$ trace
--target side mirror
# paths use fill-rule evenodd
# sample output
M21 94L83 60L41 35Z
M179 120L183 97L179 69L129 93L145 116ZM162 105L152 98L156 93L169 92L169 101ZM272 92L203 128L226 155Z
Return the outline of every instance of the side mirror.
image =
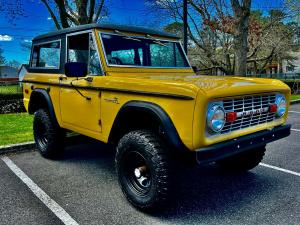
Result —
M68 77L85 77L87 74L88 68L86 63L78 62L69 62L65 64L65 75Z

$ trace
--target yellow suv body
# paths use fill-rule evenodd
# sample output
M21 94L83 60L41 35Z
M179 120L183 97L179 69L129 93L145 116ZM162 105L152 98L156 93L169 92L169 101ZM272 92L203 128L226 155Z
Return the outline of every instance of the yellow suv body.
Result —
M289 135L291 127L286 122L290 90L285 84L278 80L215 76L197 76L192 69L177 37L167 33L134 27L92 24L63 30L39 36L33 40L29 71L24 78L24 104L29 113L35 113L34 134L38 148L45 157L54 157L63 145L65 131L73 131L96 139L103 142L118 144L117 150L116 163L120 183L125 195L132 204L141 208L152 208L167 197L160 191L166 189L170 182L162 177L169 177L170 171L157 176L154 164L164 171L168 171L169 165L157 165L150 159L155 156L165 162L162 155L177 154L197 156L198 162L216 161L227 168L239 157L243 159L247 156L251 162L247 167L237 166L237 169L251 169L260 161L267 143ZM149 154L149 148L154 151ZM166 184L160 187L159 183Z

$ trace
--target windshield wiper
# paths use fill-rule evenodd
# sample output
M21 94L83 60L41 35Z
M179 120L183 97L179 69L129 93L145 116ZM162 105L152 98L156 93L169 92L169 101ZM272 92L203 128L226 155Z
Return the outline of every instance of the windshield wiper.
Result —
M116 33L125 37L122 38L124 38L137 41L141 42L141 40L136 38L134 38L131 36L117 30L115 30L115 34Z
M157 39L148 34L145 36L150 39L155 43L162 46L167 47L167 45L161 42L159 42L161 41Z

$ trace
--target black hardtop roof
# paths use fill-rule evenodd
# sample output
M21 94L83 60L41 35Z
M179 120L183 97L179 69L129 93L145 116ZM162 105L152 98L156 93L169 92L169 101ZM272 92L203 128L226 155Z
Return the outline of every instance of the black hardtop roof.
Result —
M128 26L113 24L99 24L95 23L93 24L79 25L79 26L68 28L62 29L37 36L32 40L34 41L38 40L52 37L60 35L65 34L83 31L86 30L98 28L103 29L115 30L129 32L141 33L145 34L162 36L167 37L174 38L178 38L176 35L169 33L146 28L142 27L134 26Z

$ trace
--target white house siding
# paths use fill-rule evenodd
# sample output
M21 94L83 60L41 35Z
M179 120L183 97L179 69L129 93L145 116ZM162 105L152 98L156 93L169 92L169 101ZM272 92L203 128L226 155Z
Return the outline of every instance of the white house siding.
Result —
M293 53L293 55L296 59L295 60L291 60L289 64L287 60L284 60L283 63L283 73L300 73L300 52L295 52L297 53ZM292 68L288 65L291 64L295 66L296 67Z
M0 79L7 79L14 78L18 78L18 70L15 68L7 66L1 66L0 69Z

